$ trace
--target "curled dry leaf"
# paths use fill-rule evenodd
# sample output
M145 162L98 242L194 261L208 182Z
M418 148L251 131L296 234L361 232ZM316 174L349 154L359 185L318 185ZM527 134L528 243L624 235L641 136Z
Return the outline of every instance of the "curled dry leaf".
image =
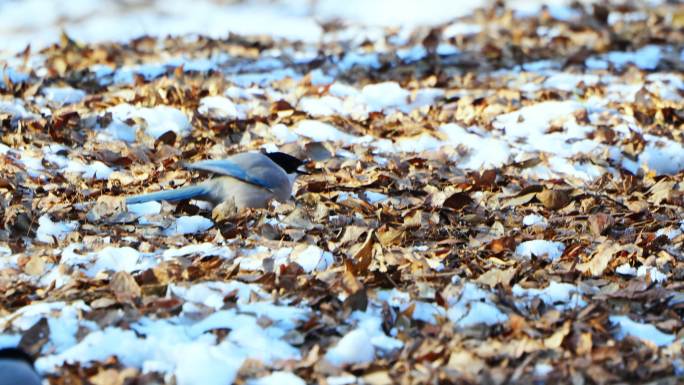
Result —
M373 259L373 252L374 238L375 231L369 231L365 241L361 244L357 244L350 250L351 254L350 264L348 265L352 274L356 276L364 274L370 266Z
M610 215L602 213L594 214L589 216L588 220L591 232L597 237L602 235L614 224L614 220Z
M109 289L120 303L131 302L139 298L140 298L142 292L140 287L133 277L128 273L124 271L119 271L114 273L109 284Z
M571 201L570 190L548 189L544 189L544 190L536 194L536 198L543 204L545 208L552 210L557 210L562 208L568 205Z

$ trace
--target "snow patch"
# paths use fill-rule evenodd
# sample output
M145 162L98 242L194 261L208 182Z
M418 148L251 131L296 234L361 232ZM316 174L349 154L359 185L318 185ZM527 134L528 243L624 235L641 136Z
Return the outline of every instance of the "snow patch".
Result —
M542 240L533 240L527 241L521 243L516 247L515 254L522 257L530 258L534 256L540 257L545 256L547 260L553 261L559 258L563 253L565 246L562 242L558 242Z
M75 231L79 228L79 224L77 221L65 222L53 222L48 214L45 214L40 217L38 222L39 226L36 232L36 240L46 243L53 243L55 239L60 240L64 239L68 233Z
M138 118L145 120L146 124L144 128L147 134L156 139L157 138L168 131L172 131L182 136L188 133L191 128L188 118L184 113L173 107L162 105L150 108L140 107L135 107L129 104L120 104L108 109L112 114L114 120L106 130L112 129L110 133L116 139L131 141L135 141L135 128L129 126L125 123L127 119Z
M609 317L611 322L618 327L615 336L619 341L628 336L651 342L657 346L667 346L674 342L676 337L675 335L663 333L654 326L650 324L636 322L632 320L627 316L619 316L615 315Z
M166 229L166 235L175 235L196 234L207 230L214 226L214 222L205 217L198 215L192 216L183 216L176 219L174 224Z

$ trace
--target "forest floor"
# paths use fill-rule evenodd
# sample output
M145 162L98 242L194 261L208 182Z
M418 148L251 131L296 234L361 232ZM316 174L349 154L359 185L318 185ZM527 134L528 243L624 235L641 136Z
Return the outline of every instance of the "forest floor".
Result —
M473 9L462 15L442 14L432 0L405 12L446 18L397 28L350 13L334 21L322 0L316 17L266 7L262 18L254 5L192 2L195 11L236 28L230 36L207 28L207 34L132 38L122 31L122 41L98 42L94 27L113 35L102 14L59 36L59 28L43 29L27 50L0 58L0 213L0 346L21 346L38 358L35 366L53 384L331 384L555 383L678 382L684 375L684 251L684 6L663 2L592 5L557 1L544 9L519 1ZM291 201L260 210L214 210L200 202L123 204L123 196L184 185L208 177L184 170L182 163L265 149L283 151L310 160L310 174L299 178ZM184 34L206 26L190 16L167 32ZM163 24L144 10L111 26L121 28L127 19ZM403 19L398 9L386 17Z

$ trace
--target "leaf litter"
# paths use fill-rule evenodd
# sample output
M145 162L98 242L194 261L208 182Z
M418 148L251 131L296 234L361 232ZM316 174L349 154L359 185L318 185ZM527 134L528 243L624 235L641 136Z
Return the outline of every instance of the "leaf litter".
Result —
M663 381L674 384L682 374L684 184L682 44L682 6L674 3L574 4L527 11L514 3L488 5L480 11L425 29L374 28L332 23L323 25L323 39L316 43L261 36L174 38L145 36L122 43L82 43L64 34L60 43L32 52L28 48L24 65L13 58L0 67L0 160L3 225L0 237L0 345L20 345L39 358L36 365L52 384L80 383L109 384L152 383L203 384L250 383L512 383L549 382L595 383ZM193 183L203 177L182 169L182 163L260 149L284 151L310 160L311 175L299 178L292 201L261 210L209 207L197 201L124 206L121 196ZM361 30L369 35L363 42L353 38Z

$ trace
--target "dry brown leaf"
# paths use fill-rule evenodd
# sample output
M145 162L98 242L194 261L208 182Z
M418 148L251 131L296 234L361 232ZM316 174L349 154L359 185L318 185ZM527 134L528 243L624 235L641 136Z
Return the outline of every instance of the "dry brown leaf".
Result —
M341 286L347 293L351 294L356 293L363 289L363 284L359 282L355 275L351 272L352 266L350 261L346 259L345 264L345 270L341 277Z
M24 272L29 275L33 276L37 276L42 275L45 270L45 263L42 257L35 255L29 258L29 260L24 267Z
M370 231L367 236L365 241L351 250L352 254L351 259L350 270L356 277L367 272L373 259L374 231Z
M127 379L135 377L138 373L138 370L134 368L125 368L121 370L115 369L102 369L96 374L90 377L89 376L89 381L95 385L123 385Z
M447 365L448 368L456 371L473 375L477 375L481 371L487 367L487 366L484 360L472 353L466 350L460 350L451 352Z
M597 236L601 236L604 232L612 226L614 222L612 217L610 215L602 213L597 213L599 214L594 214L589 216L588 220L590 229L593 235Z
M606 241L606 242L599 244L595 252L587 262L576 265L577 270L584 273L595 277L602 275L605 270L613 259L613 255L624 249L620 244L615 243L611 241Z
M505 287L510 287L510 282L516 274L517 269L513 267L503 270L495 268L487 270L486 272L478 277L476 281L479 283L486 285L493 288L499 284Z
M383 226L383 227L379 229L377 233L377 237L380 243L383 247L387 247L393 244L400 242L402 236L404 236L404 230L399 228L395 228L387 226Z
M670 200L670 198L673 192L676 182L672 180L666 179L662 179L657 183L650 188L648 192L649 194L648 202L657 205L661 204L664 201Z
M552 210L557 210L562 208L568 205L571 201L570 190L548 189L544 189L543 191L536 194L536 198L543 204L545 208Z
M388 371L376 371L369 374L363 375L363 383L371 385L389 385L394 384L394 382L389 375Z
M578 339L575 350L577 355L582 355L591 353L593 345L592 338L592 333L588 332L584 332L586 333L581 333Z
M553 335L545 339L544 340L544 347L551 349L556 349L560 348L565 338L569 334L571 327L571 321L566 321L561 328L555 331Z
M122 214L126 212L125 198L121 196L100 196L97 200L95 204L87 214L87 219L91 222L96 222L101 220L104 218L112 217L118 214Z
M123 271L117 271L112 277L109 284L110 289L119 302L130 302L140 297L141 295L141 289L140 287L130 273Z

